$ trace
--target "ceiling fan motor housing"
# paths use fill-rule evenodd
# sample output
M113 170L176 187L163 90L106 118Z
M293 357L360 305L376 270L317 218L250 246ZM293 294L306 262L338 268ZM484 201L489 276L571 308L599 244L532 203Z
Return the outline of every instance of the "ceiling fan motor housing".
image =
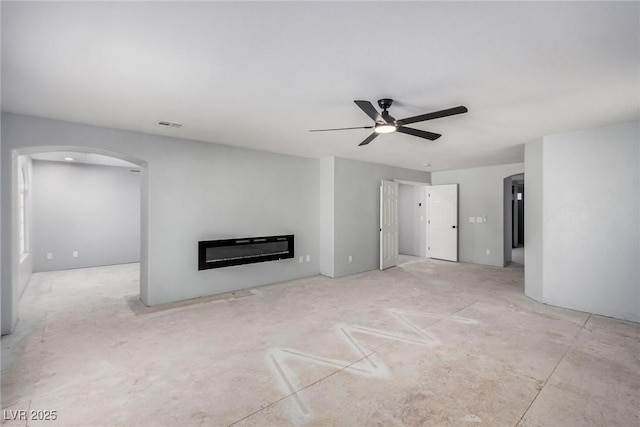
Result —
M393 100L388 98L384 98L379 100L378 99L378 104L381 109L386 110L392 105L393 101Z
M381 116L384 121L389 124L394 124L395 120L395 118L391 116L387 110L392 105L393 101L393 100L388 98L384 98L377 101L380 108L382 108L383 112L382 110Z

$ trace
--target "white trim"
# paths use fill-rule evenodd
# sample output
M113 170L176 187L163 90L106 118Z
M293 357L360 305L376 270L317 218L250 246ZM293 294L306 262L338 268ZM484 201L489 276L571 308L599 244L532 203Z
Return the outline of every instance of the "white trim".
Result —
M393 182L395 182L399 184L407 185L422 186L431 186L432 184L430 183L413 181L397 179L393 179Z

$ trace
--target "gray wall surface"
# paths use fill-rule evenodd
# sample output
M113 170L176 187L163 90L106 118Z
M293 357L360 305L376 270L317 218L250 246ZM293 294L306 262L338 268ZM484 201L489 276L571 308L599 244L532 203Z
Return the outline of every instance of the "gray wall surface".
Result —
M131 132L18 115L2 113L2 207L7 210L11 205L11 153L18 148L22 153L46 147L84 150L88 149L120 155L127 161L142 161L142 218L149 217L141 225L141 261L148 257L149 262L141 264L141 297L146 304L154 305L314 275L319 273L319 162L315 160L161 136ZM197 241L204 240L274 234L295 234L296 259L268 262L202 271L197 270ZM11 301L14 293L10 286L12 274L10 238L2 240L3 332L12 327ZM11 220L6 210L2 216L2 234L10 236ZM310 255L310 262L298 263L298 255Z
M398 209L399 229L399 252L402 254L425 257L426 255L426 186L399 184L399 205Z
M504 267L504 178L524 172L524 163L437 172L433 172L431 176L433 185L459 183L459 227L458 244L460 261L479 264ZM482 217L486 215L488 221L480 223L469 223L469 217Z
M379 268L380 248L379 240L380 216L380 181L397 179L428 183L430 179L430 173L426 172L400 168L339 158L335 158L334 170L335 174L334 199L335 203L334 216L335 222L334 235L335 241L334 264L334 278ZM349 264L349 255L353 257Z
M320 274L330 277L334 277L334 177L334 168L335 160L333 156L320 159L320 225Z
M34 272L47 271L136 262L140 260L140 173L134 173L128 168L34 160L31 192L33 199L33 240ZM78 257L71 256L73 251L78 251ZM47 253L52 253L53 259L47 259Z
M543 296L543 243L544 217L543 213L544 205L544 200L543 188L544 180L542 163L543 155L543 138L525 144L525 175L527 190L525 209L525 237L526 241L525 252L525 294L534 299L541 301Z
M2 244L0 247L0 282L2 285L0 288L0 323L2 326L0 329L1 335L9 332L13 329L13 325L17 316L14 317L14 310L10 309L8 314L3 313L5 310L5 306L11 307L20 300L14 293L12 289L8 293L3 290L6 286L12 288L13 284L4 284L4 272L5 268L2 265L4 261ZM0 242L4 241L8 235L6 233L3 229L2 225L6 219L7 213L4 212L4 207L0 211ZM2 154L2 150L0 150L0 177L4 180L4 175L3 158L8 154ZM0 135L2 131L2 120L0 120Z
M542 255L542 301L550 304L640 322L640 198L632 196L628 185L636 185L640 180L640 123L635 122L544 137L541 148L539 142L534 143L524 154L542 150L541 167L538 156L525 157L528 166L542 169L542 247L535 256ZM531 177L527 175L527 207L532 204ZM527 234L526 246L529 253L531 241ZM537 267L526 263L527 270Z

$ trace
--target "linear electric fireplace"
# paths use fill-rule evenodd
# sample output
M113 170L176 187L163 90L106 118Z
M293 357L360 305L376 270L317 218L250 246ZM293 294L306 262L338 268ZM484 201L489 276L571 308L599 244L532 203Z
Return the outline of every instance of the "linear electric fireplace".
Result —
M199 270L209 269L237 265L269 261L290 258L294 258L294 235L281 235L276 236L241 238L220 240L204 241L198 241L199 265Z

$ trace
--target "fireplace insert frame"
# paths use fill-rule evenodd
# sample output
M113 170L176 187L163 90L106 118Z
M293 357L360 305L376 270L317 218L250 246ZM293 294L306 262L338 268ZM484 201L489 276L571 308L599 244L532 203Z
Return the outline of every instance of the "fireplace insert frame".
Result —
M284 235L242 238L202 241L198 241L198 270L204 270L239 265L294 258L294 235Z

